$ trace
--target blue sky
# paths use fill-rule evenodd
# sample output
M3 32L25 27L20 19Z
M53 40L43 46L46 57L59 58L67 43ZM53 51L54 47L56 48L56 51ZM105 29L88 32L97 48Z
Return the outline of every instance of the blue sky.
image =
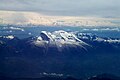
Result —
M52 15L55 16L53 15L70 16L91 16L108 17L120 17L120 0L0 0L0 10L6 10L23 11L28 11L37 12L48 15Z

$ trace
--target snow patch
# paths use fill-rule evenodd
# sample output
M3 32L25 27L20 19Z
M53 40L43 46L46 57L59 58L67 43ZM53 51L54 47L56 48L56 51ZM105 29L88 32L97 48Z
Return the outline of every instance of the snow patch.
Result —
M5 36L5 38L10 39L14 39L14 36L12 35L8 35L10 36Z

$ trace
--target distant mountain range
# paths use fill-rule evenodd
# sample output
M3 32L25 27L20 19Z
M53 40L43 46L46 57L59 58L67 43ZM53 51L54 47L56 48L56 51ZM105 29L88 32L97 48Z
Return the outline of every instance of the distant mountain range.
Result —
M51 16L43 15L39 13L35 12L28 12L12 11L0 11L0 23L3 24L8 24L21 25L25 25L30 24L37 25L52 26L120 26L120 19L118 18L108 18L92 17L87 17L71 16Z
M48 54L50 52L49 49L52 50L53 50L53 54L55 49L55 51L58 51L54 53L58 53L60 52L61 54L64 50L64 49L69 52L69 50L73 50L75 49L79 51L79 53L82 53L82 50L86 52L86 50L89 54L89 50L90 48L93 52L97 52L97 51L102 49L103 52L108 51L106 52L111 52L112 49L112 52L116 51L116 52L120 51L120 47L119 49L120 43L120 39L118 38L109 38L99 37L99 36L88 33L71 32L68 32L61 30L58 31L50 32L45 31L41 31L40 36L36 37L31 37L23 39L20 39L12 35L0 36L0 43L1 47L5 46L5 44L7 48L8 47L10 46L14 48L14 49L18 49L18 51L16 52L18 52L23 48L22 50L32 50L33 47L34 48L33 50L34 52L34 49L41 48L38 51L40 50L42 54L46 53L47 50ZM93 50L96 49L98 50ZM31 49L29 49L30 47ZM25 47L27 48L24 48ZM44 50L46 51L43 51ZM23 52L24 54L24 51ZM28 52L29 54L29 51Z

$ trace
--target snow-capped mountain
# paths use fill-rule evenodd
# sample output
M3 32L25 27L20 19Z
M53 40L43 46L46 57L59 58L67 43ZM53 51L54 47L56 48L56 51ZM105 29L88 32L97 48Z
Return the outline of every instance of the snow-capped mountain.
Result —
M46 31L41 31L39 36L34 37L34 36L26 38L20 39L13 35L8 35L0 36L0 65L2 65L0 69L1 73L5 73L9 76L24 77L28 76L29 77L40 77L45 75L52 76L59 74L66 75L71 75L77 77L81 77L78 75L82 75L82 77L87 77L95 75L100 73L104 73L110 70L111 69L115 70L114 74L115 72L116 74L119 69L118 63L120 58L119 56L120 50L120 43L118 38L110 38L100 37L96 35L88 33L72 32L68 32L61 30L57 31L50 32ZM90 69L86 70L89 66ZM70 72L66 73L66 70ZM96 71L94 72L97 68L97 73ZM102 67L105 66L106 68ZM113 73L113 71L110 72Z
M71 32L67 32L62 30L58 30L60 31L55 31L51 33L52 32L42 31L41 32L39 37L36 37L38 38L34 41L33 42L34 44L38 46L42 45L43 47L43 43L46 44L52 45L56 46L60 48L63 46L79 46L85 49L86 49L85 46L90 46L90 45L77 38L77 36Z
M21 51L20 47L24 49L21 49L29 52L29 50L33 50L34 52L34 48L37 52L38 51L37 53L39 53L40 50L42 54L46 53L49 54L49 53L52 49L54 54L54 52L57 53L64 53L65 50L65 54L67 52L72 53L72 51L70 50L77 51L79 53L83 53L87 51L88 52L90 51L95 52L100 50L100 48L103 49L103 53L104 51L108 51L109 48L111 48L111 50L116 51L116 52L120 50L119 45L120 47L120 39L118 38L110 38L100 37L96 35L89 33L70 32L62 31L64 30L61 30L57 31L50 32L46 31L41 31L39 36L26 38L24 39L20 39L12 35L5 36L1 36L0 38L1 46L3 43L9 46L11 46L15 48L16 49L18 49L18 52ZM14 43L16 44L11 44ZM25 49L23 48L25 47ZM39 50L36 50L37 49Z

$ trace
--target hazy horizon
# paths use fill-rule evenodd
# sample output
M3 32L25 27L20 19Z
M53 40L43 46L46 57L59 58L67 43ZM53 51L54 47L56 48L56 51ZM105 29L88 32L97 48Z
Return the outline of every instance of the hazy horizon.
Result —
M30 1L26 0L0 0L0 10L17 11L25 11L36 12L47 15L58 16L87 16L108 17L120 17L119 15L120 13L120 8L119 10L120 6L120 1L118 0L109 0L109 2L105 0L96 0L98 1L94 0L59 0L61 1L53 0L28 0Z

